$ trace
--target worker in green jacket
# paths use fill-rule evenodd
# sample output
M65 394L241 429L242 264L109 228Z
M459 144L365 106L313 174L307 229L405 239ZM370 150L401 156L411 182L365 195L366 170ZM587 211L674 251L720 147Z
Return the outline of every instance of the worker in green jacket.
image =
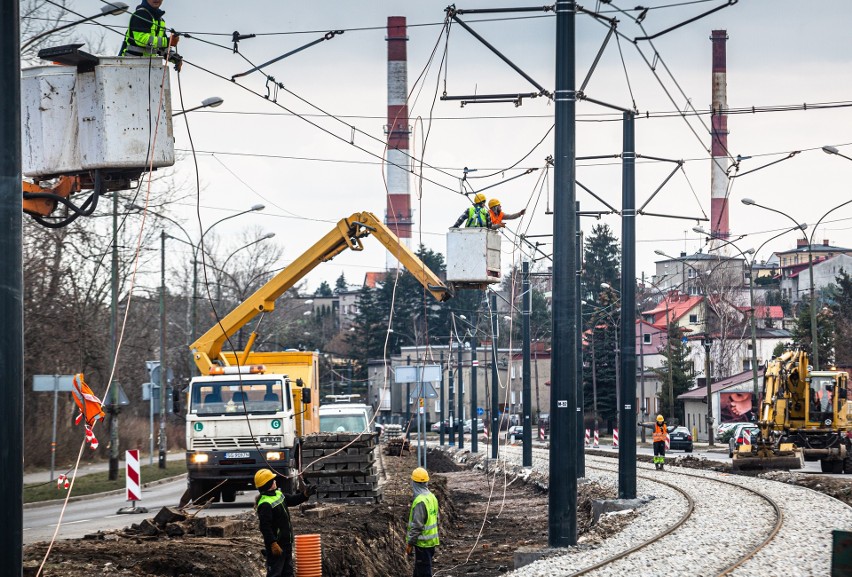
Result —
M429 490L427 486L429 479L428 471L421 467L417 467L413 472L411 478L414 497L410 510L408 528L406 540L406 553L410 555L413 549L415 556L413 577L432 577L432 561L435 549L439 545L438 528L438 516L439 508L437 499Z
M306 485L304 491L298 494L285 494L277 488L276 479L277 475L269 469L260 469L254 476L255 485L259 492L255 505L266 552L266 577L294 577L293 559L294 537L288 507L298 505L308 500L310 496L317 493L316 485Z
M474 197L472 206L465 210L455 223L452 226L452 228L458 228L463 222L468 227L475 227L492 228L492 224L491 220L490 211L485 205L486 197L483 193L477 193Z
M180 70L180 57L175 54L170 54L169 48L177 46L180 37L173 32L170 37L163 17L165 12L160 8L164 0L143 0L131 16L129 24L119 56L152 57L162 57L168 59L176 64L176 69Z

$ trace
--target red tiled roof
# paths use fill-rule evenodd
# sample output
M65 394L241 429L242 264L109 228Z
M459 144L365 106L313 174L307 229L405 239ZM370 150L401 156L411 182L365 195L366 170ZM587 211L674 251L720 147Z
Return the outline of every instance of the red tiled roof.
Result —
M642 312L642 316L654 315L653 324L661 324L665 325L667 305L668 305L668 311L669 321L672 322L679 320L698 304L702 302L703 296L692 296L681 294L669 295L652 310Z
M772 306L759 305L755 307L755 317L759 318L784 319L784 314L781 306L772 305ZM737 307L741 312L748 312L751 308L747 306Z
M367 272L365 275L364 286L370 288L376 288L377 284L384 281L387 272L382 271L380 272Z

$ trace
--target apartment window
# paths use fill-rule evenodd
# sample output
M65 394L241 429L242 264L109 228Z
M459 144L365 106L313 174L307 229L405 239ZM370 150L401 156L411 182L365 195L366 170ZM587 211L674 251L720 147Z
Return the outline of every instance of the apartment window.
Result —
M698 315L696 314L690 314L689 317L689 322L692 324L697 324L698 322Z
M746 371L751 369L751 359L743 359L742 363L743 367L743 371Z
M689 279L695 278L696 274L695 275L695 270L691 268L689 268L688 271L688 275L687 275Z
M652 335L650 334L645 333L644 335L643 333L643 344L651 344L652 342Z

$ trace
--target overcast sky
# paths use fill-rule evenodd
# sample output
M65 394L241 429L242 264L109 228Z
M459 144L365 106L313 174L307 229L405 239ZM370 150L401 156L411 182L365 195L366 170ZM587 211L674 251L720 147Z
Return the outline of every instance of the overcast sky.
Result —
M282 267L326 233L337 220L362 209L384 215L385 189L381 156L387 102L385 25L388 16L408 17L409 90L428 63L433 47L441 40L425 81L411 105L413 155L434 168L423 168L424 181L411 180L416 227L413 240L444 253L446 229L469 203L458 193L463 166L478 169L472 176L498 174L471 182L477 189L519 174L519 169L543 168L552 148L553 105L544 98L526 100L519 108L511 104L469 105L434 100L446 89L448 94L530 92L532 87L456 24L450 31L445 67L439 68L445 44L441 26L446 3L433 1L305 2L164 0L168 26L192 34L178 45L187 62L180 76L183 100L189 108L208 96L222 96L226 102L216 110L187 114L200 172L202 226L261 202L267 210L233 219L217 227L224 244L250 225L278 233L274 240L284 248ZM641 116L635 125L638 154L685 160L684 173L676 173L645 210L694 217L710 216L709 117L654 117L654 113L709 109L711 98L711 29L728 30L728 102L731 109L852 101L852 75L850 71L852 4L846 0L801 3L790 0L745 0L655 40L638 44L659 75L659 82L633 44L622 39L620 47L612 40L585 91L589 97L631 108L631 90ZM740 174L801 150L796 157L734 180L730 193L730 224L732 235L749 235L737 244L742 250L755 247L790 223L782 216L740 203L745 196L783 210L801 222L814 223L824 212L850 198L852 162L819 150L829 143L852 157L852 108L731 115L729 119L729 151L742 157ZM527 14L511 21L477 22L486 16L462 17L546 89L554 89L555 19L552 14ZM531 235L552 233L552 178L538 188L540 170L489 190L510 213L528 206L527 218L511 227ZM652 274L656 248L673 254L698 250L704 241L691 231L696 221L642 217L638 219L637 273ZM577 105L577 155L619 155L622 146L620 115L584 101ZM309 290L344 273L349 283L361 283L365 272L384 268L384 249L369 240L365 253L344 253L308 276ZM621 160L578 162L577 179L617 208L621 200ZM251 67L230 49L233 31L269 35L241 41L240 52L253 63L264 62L318 38L328 29L347 32L232 83L226 79ZM577 85L582 81L608 29L588 16L577 17ZM717 0L649 11L643 25L652 34L723 3ZM814 237L852 247L852 205L833 212ZM637 206L641 206L672 170L671 164L644 161L637 166ZM265 95L267 73L293 93L278 91L278 104L306 117L317 127L241 87ZM180 182L195 182L192 156L181 152L176 169ZM198 231L194 204L173 207L175 216ZM99 0L76 0L69 7L87 16L104 5ZM795 245L792 233L767 245L758 257ZM186 125L175 119L176 148L190 149ZM508 238L503 245L505 268L523 255ZM606 208L582 189L576 191L584 211ZM518 1L457 3L458 8L518 6ZM630 39L643 33L622 14L619 30ZM121 34L106 33L105 44L111 54L119 49ZM119 30L127 23L125 14L98 20ZM175 72L171 73L173 109L181 109ZM80 26L81 37L105 32L102 27ZM619 216L602 218L620 235ZM674 5L677 0L644 3L653 6ZM196 64L227 78L222 80L192 65ZM588 231L596 221L586 218L581 226ZM500 172L526 156L516 169Z

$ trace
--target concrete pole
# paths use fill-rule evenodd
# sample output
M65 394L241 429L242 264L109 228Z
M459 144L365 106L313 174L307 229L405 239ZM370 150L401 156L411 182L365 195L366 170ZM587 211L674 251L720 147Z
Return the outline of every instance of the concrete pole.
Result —
M167 327L166 314L165 256L165 243L167 236L165 231L161 231L161 264L160 307L160 380L159 384L160 388L159 398L160 402L159 429L159 446L158 465L160 469L166 469L166 457L167 447L166 430L167 374L168 368L167 361L166 338Z
M492 371L491 394L491 459L497 459L499 446L499 432L500 428L499 417L499 381L498 372L497 323L497 299L496 294L491 294L490 299L491 326L492 330L491 341L492 339Z
M120 410L119 405L119 394L117 377L118 323L118 293L119 289L118 276L118 193L113 191L112 238L111 284L110 331L110 367L112 378L110 385L110 445L108 471L108 480L114 480L118 479L119 452L118 415Z
M522 333L523 349L522 382L523 426L523 444L522 451L523 457L522 466L527 467L532 467L532 453L531 390L531 366L530 351L531 347L530 334L531 296L529 261L523 261L522 266Z

